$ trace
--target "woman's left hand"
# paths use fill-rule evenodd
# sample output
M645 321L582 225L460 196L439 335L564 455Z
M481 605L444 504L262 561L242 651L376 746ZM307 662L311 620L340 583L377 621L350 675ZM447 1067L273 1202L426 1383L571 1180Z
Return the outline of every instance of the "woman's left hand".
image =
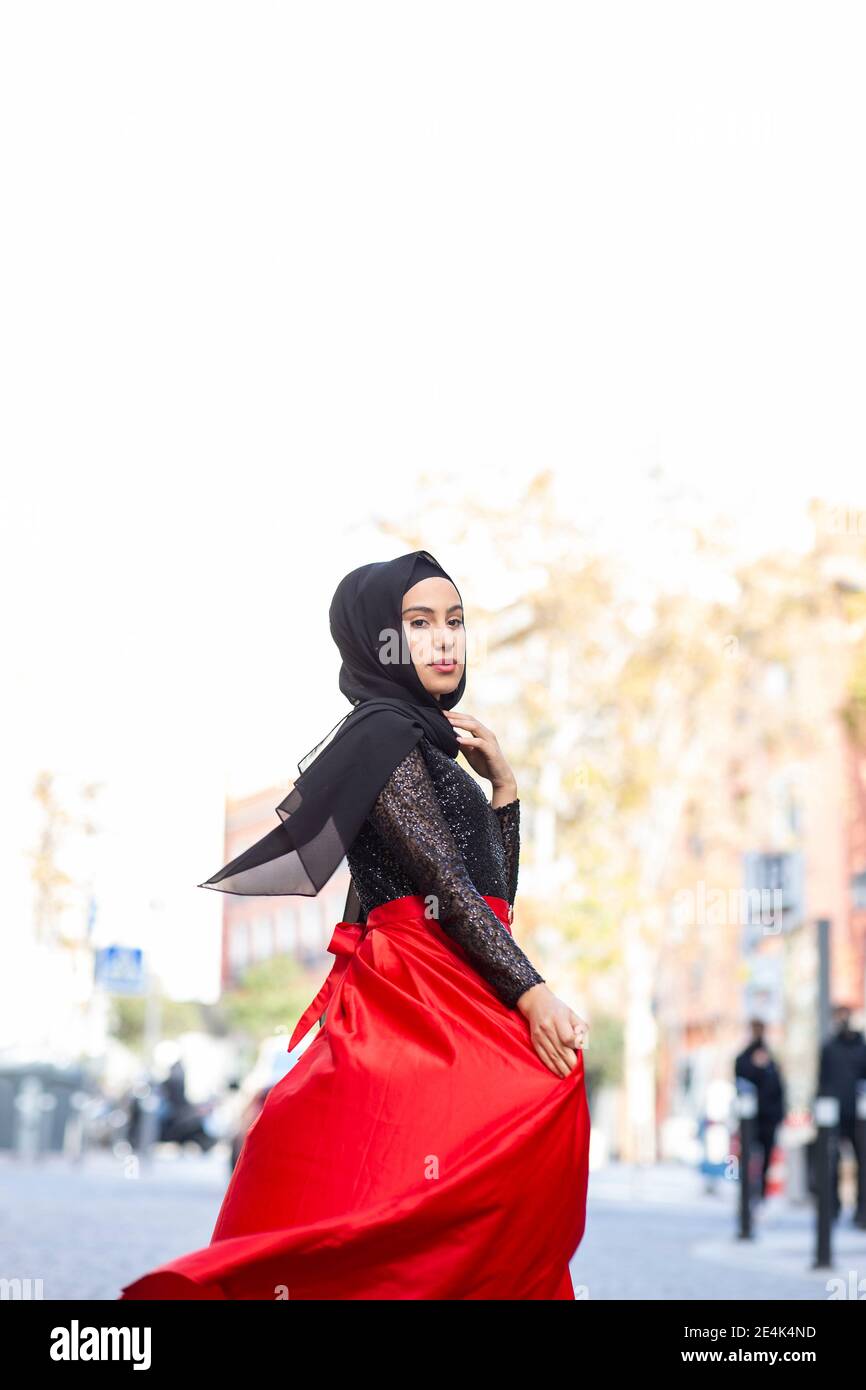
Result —
M442 712L455 728L455 733L461 749L474 770L492 783L494 790L501 789L516 790L516 778L499 745L495 734L476 717L465 713L443 710ZM467 730L467 735L461 734L460 730Z

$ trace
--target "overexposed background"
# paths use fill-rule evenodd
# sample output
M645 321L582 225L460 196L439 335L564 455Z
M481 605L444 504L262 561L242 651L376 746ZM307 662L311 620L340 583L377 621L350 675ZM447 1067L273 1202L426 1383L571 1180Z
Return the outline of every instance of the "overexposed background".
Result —
M37 834L36 775L48 767L70 786L101 782L94 860L103 940L153 941L168 989L215 998L221 896L194 887L223 864L223 796L292 779L299 759L346 711L326 621L329 596L347 569L407 548L386 530L408 512L422 473L435 480L439 502L424 542L460 582L460 556L448 528L480 499L515 506L534 473L552 470L563 516L596 530L642 585L684 573L648 507L644 478L654 468L693 492L695 509L724 500L743 548L801 543L809 497L866 504L863 130L862 6L777 4L226 4L11 3L0 14L3 457L0 541L5 619L0 820L4 895L3 1031L25 1005L14 972L16 929L33 907L29 858ZM487 604L514 596L523 556L491 552L483 566Z

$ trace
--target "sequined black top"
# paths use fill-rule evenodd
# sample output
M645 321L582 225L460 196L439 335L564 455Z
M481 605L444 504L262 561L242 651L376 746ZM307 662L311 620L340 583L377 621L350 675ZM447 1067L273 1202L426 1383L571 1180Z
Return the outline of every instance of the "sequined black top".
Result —
M519 799L494 809L476 780L424 735L420 741L392 772L349 851L347 861L365 917L375 907L394 898L418 894L435 896L440 927L461 945L473 964L510 1008L530 986L544 981L482 895L503 897L513 906L516 893L519 858Z

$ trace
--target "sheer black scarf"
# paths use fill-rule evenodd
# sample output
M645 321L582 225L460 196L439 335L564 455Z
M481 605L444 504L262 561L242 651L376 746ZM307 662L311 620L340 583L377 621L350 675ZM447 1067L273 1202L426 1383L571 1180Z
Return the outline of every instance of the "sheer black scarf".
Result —
M465 690L466 665L457 688L437 700L422 684L405 640L401 611L403 594L414 584L432 575L451 579L429 552L421 549L389 561L366 564L348 573L339 583L329 609L330 631L342 657L338 686L354 707L298 764L300 776L276 810L282 822L199 886L242 895L316 895L332 876L353 843L369 811L392 771L425 734L449 756L456 757L460 749L452 727L441 711L457 704ZM360 921L359 904L352 885L343 920Z

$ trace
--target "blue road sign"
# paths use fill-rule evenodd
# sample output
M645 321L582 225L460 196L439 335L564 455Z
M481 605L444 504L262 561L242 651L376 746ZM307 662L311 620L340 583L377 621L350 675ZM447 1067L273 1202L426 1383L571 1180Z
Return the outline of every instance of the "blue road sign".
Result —
M96 950L95 956L95 982L111 993L135 995L144 993L145 984L142 949L122 946L110 946Z

